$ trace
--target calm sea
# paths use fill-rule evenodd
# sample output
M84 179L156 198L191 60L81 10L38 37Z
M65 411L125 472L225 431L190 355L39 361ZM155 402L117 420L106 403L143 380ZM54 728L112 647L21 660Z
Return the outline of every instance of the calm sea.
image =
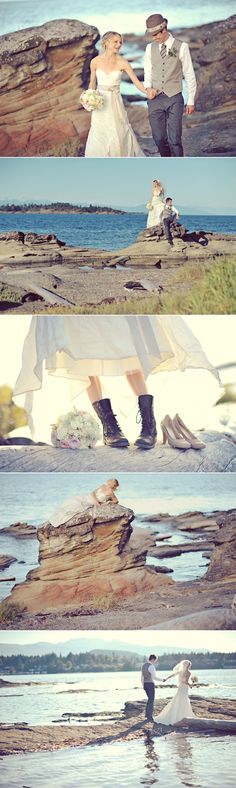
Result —
M185 477L181 474L150 474L131 474L119 474L120 487L119 498L121 504L135 511L135 526L149 526L142 522L142 517L147 514L168 513L172 515L198 510L208 512L231 509L235 507L235 485L234 476L230 474L220 475L220 484L218 474L188 474L187 485ZM97 487L106 480L108 474L84 473L63 474L63 485L58 473L50 474L28 474L25 480L21 474L0 474L0 518L1 528L17 521L26 522L37 526L47 521L54 510L67 498L73 495L85 494ZM2 534L0 529L0 553L16 557L17 561L1 572L1 578L6 581L0 583L0 599L6 598L15 583L7 580L8 577L14 577L18 583L25 579L27 572L38 564L38 539L15 539L13 536ZM173 558L164 559L164 563L172 572L171 577L177 581L189 581L202 576L207 568L207 559L199 552L192 551ZM163 521L152 527L162 535L171 534L168 544L173 545L190 540L189 534L184 534L174 527ZM161 565L161 559L147 558L147 564ZM198 541L199 536L194 536L193 541ZM11 491L14 485L14 497Z
M83 725L86 720L83 715L92 713L96 715L93 719L93 724L102 724L114 712L120 712L123 708L126 701L136 702L143 699L143 692L140 681L140 671L126 672L118 672L90 673L22 674L15 676L4 674L4 680L8 679L19 683L18 687L1 689L1 704L0 721L8 723L19 722L26 722L30 725L43 724L57 724L63 721L62 715L74 714L79 716L74 718L72 723ZM209 686L194 688L193 696L203 696L207 698L236 698L236 670L198 670L197 663L193 661L193 671L197 673L199 682ZM163 685L157 689L157 698L165 699L172 697L176 690ZM168 675L168 671L158 671L159 682ZM22 686L20 682L27 681L40 682L36 685ZM142 657L140 657L140 667L142 663Z
M123 33L127 32L141 34L145 32L145 19L153 10L150 0L120 0L117 4L112 0L108 0L103 4L98 0L90 0L86 3L82 0L39 0L38 4L31 0L6 0L0 3L1 29L2 34L26 27L42 24L50 20L62 18L73 18L97 26L101 33L112 28ZM170 27L175 28L197 25L226 18L235 12L235 5L234 0L217 0L213 2L206 0L201 4L196 0L175 0L175 3L160 11L167 13Z
M147 214L139 214L131 213L122 215L74 214L27 214L15 213L14 215L8 214L0 214L0 232L18 230L25 232L54 233L62 240L68 244L77 247L99 248L113 251L131 244L137 239L138 233L146 227ZM181 215L181 222L191 231L199 229L212 232L223 232L236 235L236 216L195 216Z
M0 785L9 788L50 788L53 784L62 788L110 788L111 784L117 788L136 788L140 786L164 788L232 788L235 784L235 738L223 734L218 736L195 733L179 733L167 733L162 737L153 739L144 733L142 739L80 748L67 748L59 751L10 756L2 759ZM143 700L143 691L140 685L140 672L129 673L119 672L100 674L82 674L32 675L30 679L46 682L46 686L42 684L37 687L23 687L1 690L1 721L10 722L28 722L31 726L35 724L56 724L62 722L62 714L74 713L78 715L94 712L91 724L100 726L109 719L111 712L120 712L126 700ZM232 670L197 670L198 679L211 685L193 692L205 697L234 698L236 694L236 672ZM156 691L163 699L172 696L174 691L164 687ZM72 719L73 724L83 725L83 716ZM18 681L29 680L29 676L21 676ZM167 675L160 671L159 677ZM85 693L78 691L87 688Z
M1 764L0 786L10 788L51 788L55 785L61 788L116 788L137 788L141 786L147 788L187 788L235 788L235 737L176 733L156 739L144 735L143 739L129 742L119 742L80 748L69 748L57 752L39 753L6 757Z

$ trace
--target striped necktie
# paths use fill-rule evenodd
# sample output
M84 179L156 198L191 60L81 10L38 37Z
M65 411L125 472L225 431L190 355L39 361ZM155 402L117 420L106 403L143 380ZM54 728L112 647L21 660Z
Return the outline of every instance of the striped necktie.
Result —
M167 48L165 44L163 43L162 43L160 51L161 56L163 60L163 62L164 62L166 55L166 50Z

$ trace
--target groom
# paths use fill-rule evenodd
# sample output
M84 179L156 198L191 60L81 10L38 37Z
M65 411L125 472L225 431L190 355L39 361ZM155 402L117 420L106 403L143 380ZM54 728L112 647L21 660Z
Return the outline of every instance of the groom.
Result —
M145 719L149 722L153 722L153 711L155 696L155 685L154 681L157 680L157 676L155 666L158 660L157 656L155 654L151 654L148 660L144 661L142 666L141 677L143 688L148 698L146 706L146 715Z
M194 111L194 101L196 89L196 81L188 44L172 36L168 29L168 20L160 14L152 14L146 21L146 31L152 38L152 43L147 44L144 62L144 84L147 89L149 117L153 138L162 157L183 157L182 136L182 122L184 103L182 92L182 83L185 78L188 95L188 100L186 112L190 116Z

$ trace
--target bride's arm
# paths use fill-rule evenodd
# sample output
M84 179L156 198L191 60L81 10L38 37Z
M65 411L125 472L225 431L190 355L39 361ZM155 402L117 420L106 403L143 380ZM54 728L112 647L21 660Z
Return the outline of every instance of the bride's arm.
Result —
M127 73L131 80L140 91L148 96L148 93L149 89L145 87L143 83L137 78L135 73L130 65L128 61L122 58L122 70L123 70Z
M90 66L90 76L89 89L96 89L97 84L96 71L96 64L97 58L95 58L91 61Z

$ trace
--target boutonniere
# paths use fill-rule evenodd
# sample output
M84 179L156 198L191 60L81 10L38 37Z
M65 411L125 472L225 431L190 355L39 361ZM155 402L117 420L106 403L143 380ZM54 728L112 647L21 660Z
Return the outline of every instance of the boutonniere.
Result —
M168 56L173 57L177 57L177 55L178 53L176 48L174 47L170 49L169 48L168 55Z

